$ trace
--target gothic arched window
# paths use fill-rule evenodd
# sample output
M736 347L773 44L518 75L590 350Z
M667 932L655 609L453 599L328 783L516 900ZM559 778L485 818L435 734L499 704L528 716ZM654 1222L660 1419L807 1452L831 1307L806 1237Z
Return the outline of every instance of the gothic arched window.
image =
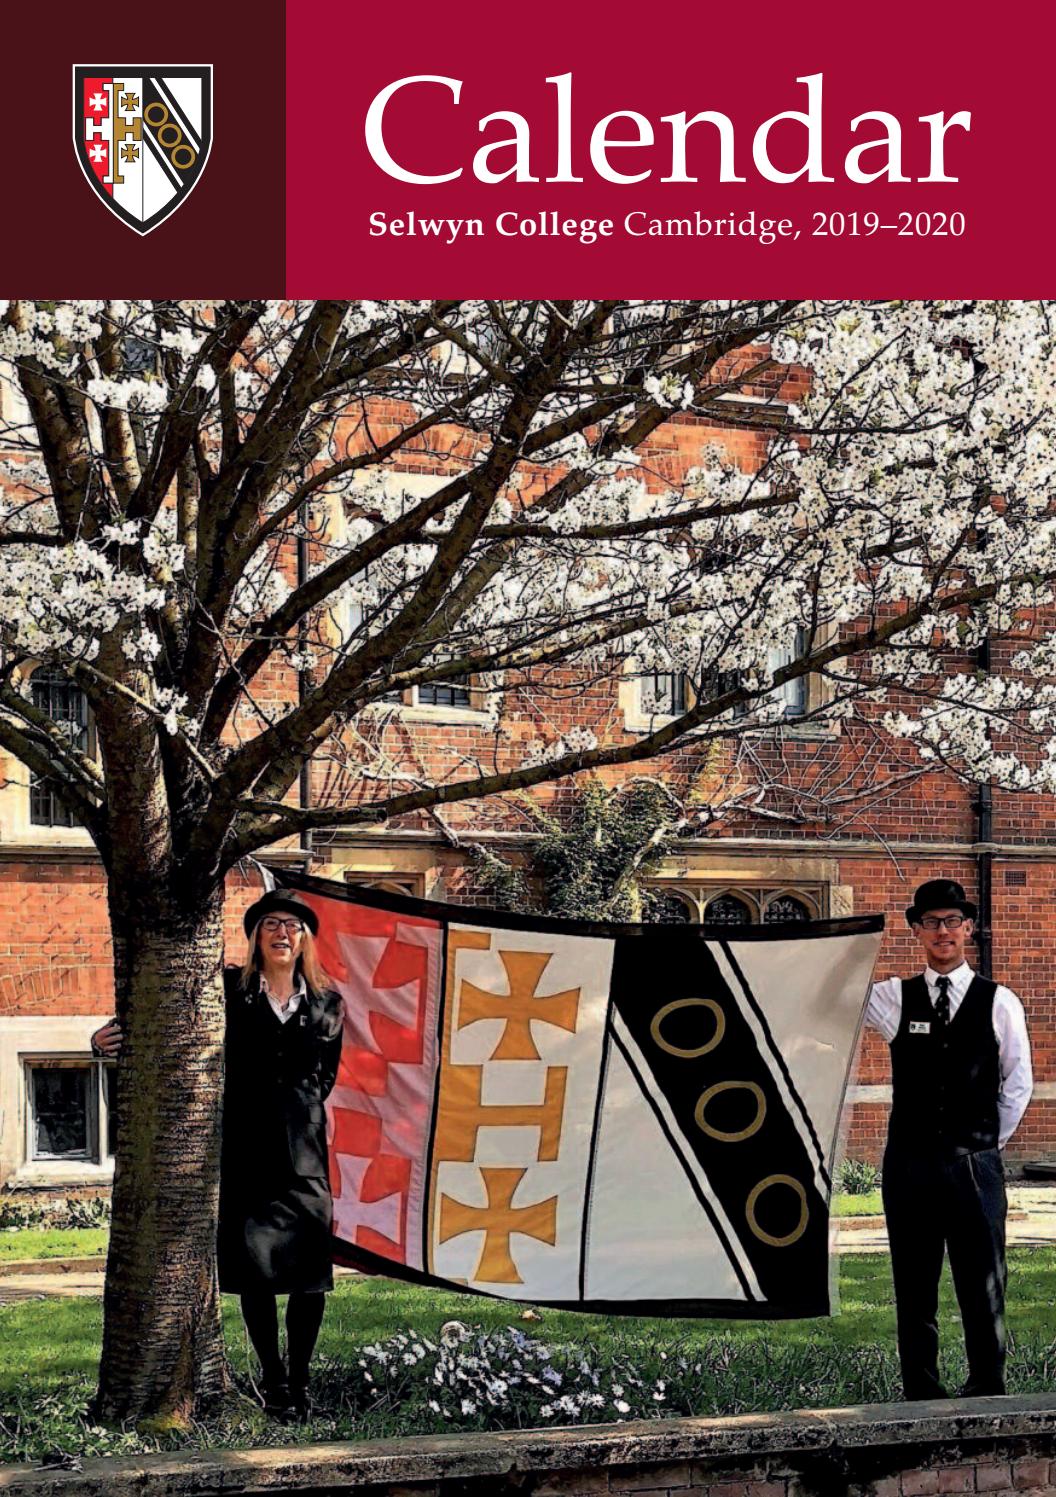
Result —
M750 908L745 901L732 894L724 893L709 901L704 912L704 922L731 925L746 925L752 923L753 916Z
M790 894L780 894L772 898L767 904L763 914L763 923L779 923L809 921L814 917L813 913L804 901Z

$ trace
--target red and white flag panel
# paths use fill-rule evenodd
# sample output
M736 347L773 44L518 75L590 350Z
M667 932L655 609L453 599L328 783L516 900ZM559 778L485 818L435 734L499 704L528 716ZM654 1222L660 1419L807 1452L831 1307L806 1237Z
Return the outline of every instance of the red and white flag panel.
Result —
M635 1313L767 1317L824 1314L830 1309L828 1209L840 1113L882 928L880 917L726 931L714 928L604 926L476 912L284 874L317 911L322 963L345 998L345 1041L337 1084L328 1105L337 1260L421 1282L564 1307Z

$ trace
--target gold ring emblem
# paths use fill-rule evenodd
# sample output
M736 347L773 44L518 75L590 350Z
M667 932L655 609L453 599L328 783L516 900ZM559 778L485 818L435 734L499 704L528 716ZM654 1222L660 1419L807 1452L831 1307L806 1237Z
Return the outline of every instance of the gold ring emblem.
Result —
M721 1142L738 1142L753 1136L763 1124L767 1108L766 1100L761 1088L755 1082L731 1080L713 1084L702 1093L695 1107L694 1118L699 1128L709 1137ZM728 1090L743 1090L751 1092L756 1100L757 1113L747 1127L736 1131L726 1131L715 1128L706 1121L705 1114L708 1105L714 1097Z
M798 1241L805 1231L809 1218L809 1211L805 1189L801 1183L789 1175L775 1174L764 1179L755 1186L749 1195L746 1205L746 1215L749 1228L756 1237L766 1244L775 1247L786 1247ZM764 1231L757 1222L755 1213L758 1200L766 1189L778 1184L787 1186L794 1190L799 1197L801 1205L800 1220L792 1232L782 1237L776 1237Z
M695 1059L708 1053L720 1043L724 1035L726 1026L725 1014L719 1004L712 999L696 998L686 998L670 1002L657 1011L650 1024L650 1034L655 1044L662 1050L678 1058ZM710 1039L703 1045L693 1048L683 1048L674 1045L663 1037L661 1030L663 1020L674 1011L690 1007L704 1007L713 1013L715 1021L715 1030Z

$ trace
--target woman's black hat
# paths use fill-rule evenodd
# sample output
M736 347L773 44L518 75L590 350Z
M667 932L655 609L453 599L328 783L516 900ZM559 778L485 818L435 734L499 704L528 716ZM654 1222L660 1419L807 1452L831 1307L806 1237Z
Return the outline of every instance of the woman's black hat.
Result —
M963 886L955 880L943 878L928 880L916 889L913 905L906 910L906 920L911 926L919 923L923 915L931 910L958 908L964 917L975 921L977 917L977 906L966 898Z
M250 936L258 922L267 915L281 911L296 916L301 919L314 936L318 933L319 921L316 912L295 893L278 888L269 891L246 910L243 923L246 936Z

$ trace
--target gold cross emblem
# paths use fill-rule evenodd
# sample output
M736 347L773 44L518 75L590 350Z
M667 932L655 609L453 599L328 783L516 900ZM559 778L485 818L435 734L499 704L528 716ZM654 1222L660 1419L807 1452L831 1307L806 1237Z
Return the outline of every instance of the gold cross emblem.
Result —
M531 1032L531 1022L535 1020L575 1032L581 990L577 988L549 995L538 995L537 989L551 954L528 951L499 951L499 955L505 969L509 991L505 994L497 994L480 988L465 979L461 984L458 1026L460 1030L482 1019L500 1018L506 1021L498 1043L490 1058L494 1060L541 1060Z
M524 1207L514 1207L513 1198L526 1171L522 1168L481 1167L488 1204L484 1207L468 1206L445 1194L441 1196L439 1238L441 1243L470 1231L484 1230L485 1238L473 1279L486 1283L524 1283L511 1254L510 1239L515 1232L553 1246L556 1242L557 1197L553 1197Z

